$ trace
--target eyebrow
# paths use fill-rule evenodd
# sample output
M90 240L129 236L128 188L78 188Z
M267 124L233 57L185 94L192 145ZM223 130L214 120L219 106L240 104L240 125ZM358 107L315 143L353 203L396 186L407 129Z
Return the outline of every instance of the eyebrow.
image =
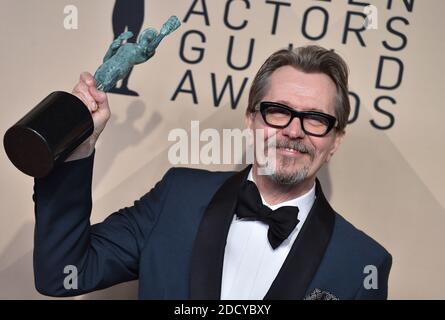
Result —
M323 113L327 113L325 111L318 108L308 108L310 109L302 110L296 110L299 111L315 111ZM277 100L276 102L287 106L292 108L295 109L288 101L281 100Z

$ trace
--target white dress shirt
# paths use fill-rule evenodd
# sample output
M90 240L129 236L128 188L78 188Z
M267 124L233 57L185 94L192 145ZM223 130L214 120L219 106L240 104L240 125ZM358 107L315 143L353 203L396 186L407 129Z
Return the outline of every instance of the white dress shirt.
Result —
M245 300L246 299L259 300L264 298L278 273L302 227L315 200L315 183L310 191L300 197L293 199L274 205L269 205L261 195L263 204L274 210L282 206L297 206L299 209L298 218L299 222L288 238L278 247L274 250L269 243L267 235L269 226L264 222L239 219L235 214L229 230L225 249L222 280L221 295L221 299ZM255 182L251 170L248 176L248 180Z

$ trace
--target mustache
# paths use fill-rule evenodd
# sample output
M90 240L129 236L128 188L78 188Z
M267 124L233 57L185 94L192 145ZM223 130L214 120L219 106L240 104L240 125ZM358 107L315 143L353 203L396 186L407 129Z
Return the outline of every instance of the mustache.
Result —
M306 153L312 157L313 158L315 154L315 152L314 148L308 146L298 140L289 140L277 141L273 138L271 142L270 140L267 145L268 147L281 148L286 148L293 149L301 153Z

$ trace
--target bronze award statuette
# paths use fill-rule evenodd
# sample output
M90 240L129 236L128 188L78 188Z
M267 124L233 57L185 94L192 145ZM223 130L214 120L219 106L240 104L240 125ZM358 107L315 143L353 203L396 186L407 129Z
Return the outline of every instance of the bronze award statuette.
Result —
M56 165L62 162L84 141L93 133L94 127L93 120L89 110L79 98L67 92L58 91L51 93L6 132L3 141L5 150L11 162L22 172L36 178L42 178L49 174ZM163 38L178 28L181 24L176 16L171 16L163 25L159 32L153 28L147 28L140 35L136 44L125 42L134 35L130 32L124 32L112 42L103 60L103 64L98 68L94 76L97 89L107 92L113 88L117 81L125 78L134 65L145 62L155 54L155 50Z

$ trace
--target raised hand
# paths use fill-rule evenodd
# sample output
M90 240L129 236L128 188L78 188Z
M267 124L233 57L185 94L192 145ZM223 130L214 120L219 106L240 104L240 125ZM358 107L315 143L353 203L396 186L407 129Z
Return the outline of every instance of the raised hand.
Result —
M91 113L94 124L94 130L91 136L82 143L69 157L66 161L70 161L87 157L93 152L96 143L100 135L109 119L111 114L108 103L107 95L103 92L96 89L96 82L93 76L87 72L83 72L80 76L79 80L71 93L82 100Z

